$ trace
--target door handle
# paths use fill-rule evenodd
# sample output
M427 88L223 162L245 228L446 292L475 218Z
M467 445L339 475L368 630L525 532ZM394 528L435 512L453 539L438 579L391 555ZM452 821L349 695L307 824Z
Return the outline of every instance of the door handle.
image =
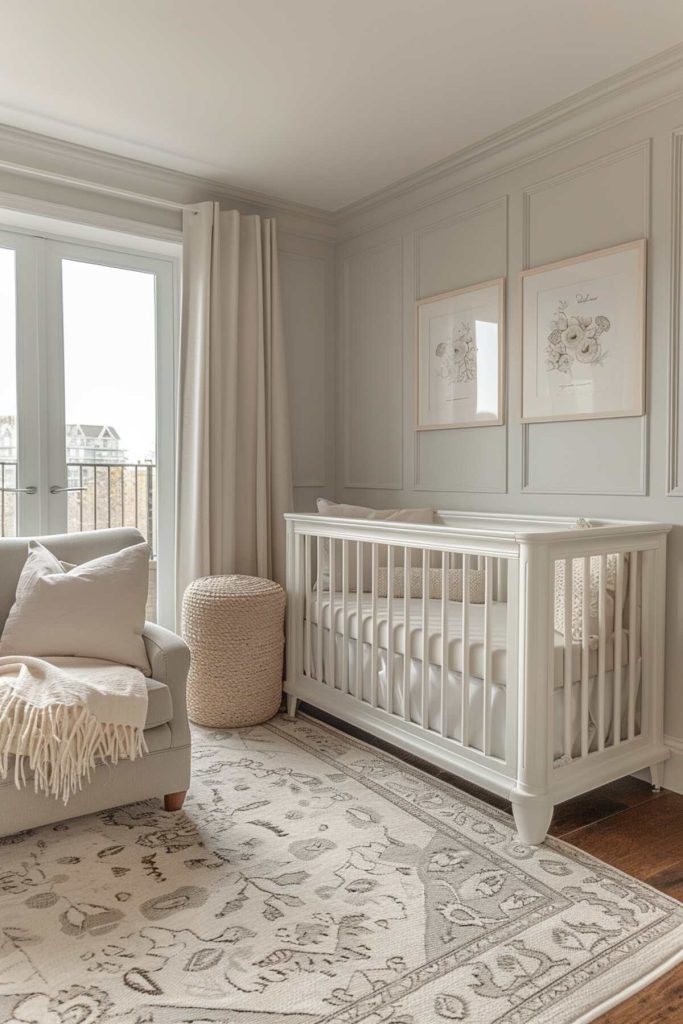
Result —
M6 492L21 493L25 493L29 495L33 495L37 493L37 487L33 485L30 485L26 487L21 487L9 488L5 487L0 489Z
M78 486L72 487L66 486L52 485L49 489L50 494L55 494L63 492L81 492L87 490L87 488L83 486Z

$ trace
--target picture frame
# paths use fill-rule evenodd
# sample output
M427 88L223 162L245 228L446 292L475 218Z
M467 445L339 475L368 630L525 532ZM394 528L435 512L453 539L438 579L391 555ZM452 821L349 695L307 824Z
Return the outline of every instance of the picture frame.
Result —
M414 426L416 431L452 429L502 425L504 421L505 341L505 278L502 277L417 300L415 307L415 365Z
M526 270L520 274L522 317L522 423L569 420L644 416L646 240L634 241Z

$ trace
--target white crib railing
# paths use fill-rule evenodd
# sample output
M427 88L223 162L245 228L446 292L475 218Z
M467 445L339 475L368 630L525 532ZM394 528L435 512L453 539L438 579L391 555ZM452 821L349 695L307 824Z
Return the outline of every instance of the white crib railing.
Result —
M666 526L656 531L623 537L574 537L548 547L552 567L561 562L566 582L562 614L564 622L561 681L564 711L561 741L562 755L554 759L551 785L556 801L643 767L650 767L653 784L658 788L662 782L663 764L670 754L663 744L664 642L666 570ZM572 636L572 565L579 564L583 580L597 575L597 584L592 589L582 585L579 644ZM573 692L579 686L578 737L571 729ZM590 606L597 590L597 630L590 626L596 611ZM612 563L613 586L608 586L608 566ZM580 673L575 668L579 645ZM610 600L613 606L612 614L607 613ZM635 761L646 761L634 768ZM587 785L594 777L600 781Z
M666 527L660 524L604 522L589 529L573 529L571 520L440 513L434 525L329 518L312 515L288 515L287 579L288 611L286 692L291 715L299 698L512 800L520 835L528 842L540 842L547 831L554 803L639 768L651 766L655 783L661 782L661 765L669 754L662 742L663 640ZM557 572L564 573L565 591L554 616ZM575 596L573 566L579 569Z
M288 555L288 625L287 694L324 708L343 718L394 740L396 726L410 739L412 750L425 756L425 739L444 767L453 767L453 751L476 767L471 776L480 780L482 771L505 777L507 790L515 773L516 750L515 733L516 619L514 607L497 601L504 577L515 576L517 555L513 546L494 536L489 545L460 540L448 527L432 527L426 541L423 530L408 525L356 522L298 516L290 524ZM493 652L492 609L495 603L503 609L506 620L502 648L508 682L503 750L492 752L490 714ZM475 738L470 727L470 665L473 643L469 594L473 570L484 573L485 589L477 648L482 681L482 718L480 738ZM457 602L448 599L446 581L459 566L463 601ZM457 661L461 685L455 708L448 684L449 669ZM382 634L383 692L380 697L378 664L380 649L378 605L382 603ZM437 598L429 598L434 569L442 574ZM418 595L405 581L411 581L411 568L419 571ZM380 598L379 575L381 560L386 582ZM400 593L394 583L396 570L403 572ZM498 563L510 559L513 564L502 571ZM430 689L436 712L430 712Z

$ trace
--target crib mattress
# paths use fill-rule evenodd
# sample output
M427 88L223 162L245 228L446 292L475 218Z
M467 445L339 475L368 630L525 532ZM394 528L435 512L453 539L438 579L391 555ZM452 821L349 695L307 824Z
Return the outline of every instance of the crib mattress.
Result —
M409 652L411 659L422 661L424 656L422 599L411 599L408 631L404 626L404 603L402 598L393 598L393 649L395 654L406 654L406 631L409 635ZM507 634L508 604L492 601L490 631L491 659L491 682L505 686L507 672ZM341 593L334 594L311 592L307 604L312 633L320 620L323 628L328 631L333 620L333 633L344 636L344 612ZM485 606L480 604L468 604L469 675L480 680L484 678L484 624ZM359 616L355 593L347 596L346 637L371 645L373 637L372 596L363 592ZM462 603L449 600L447 627L447 670L462 673L464 646L462 640ZM441 600L428 600L428 640L426 658L430 665L440 667L442 663ZM388 615L386 598L376 598L376 642L379 649L388 650ZM556 631L554 637L554 686L559 689L564 684L565 637ZM582 643L573 639L571 643L571 682L580 682L582 674ZM588 676L592 677L598 674L598 649L595 643L589 651ZM614 642L610 637L605 646L605 672L611 672L614 666ZM621 658L622 666L628 664L629 648L629 634L625 628L622 632Z
M322 667L322 681L336 690L354 695L364 701L403 718L407 715L411 722L442 733L442 668L429 663L425 677L422 660L410 658L407 680L404 671L404 655L395 652L390 664L387 650L378 646L374 670L371 644L364 642L360 644L361 659L358 664L359 643L353 636L346 640L346 657L343 637L335 632L333 649L329 629L323 627L321 658L319 662L319 636L317 628L311 632L311 663L316 673ZM568 714L572 757L580 753L582 689L580 682L572 682L568 703L566 691L555 686L552 707L553 730L552 745L555 760L564 756L564 723ZM492 756L506 759L506 685L493 681L489 692L490 752ZM468 722L468 745L483 752L484 705L485 693L483 679L469 674L467 690ZM446 690L444 734L462 742L462 672L448 669L446 677ZM591 675L587 687L589 751L597 747L599 690L597 676ZM605 672L605 710L606 738L611 743L615 680L614 671ZM615 683L621 690L622 715L620 729L622 738L626 738L628 671ZM423 722L423 686L426 682L428 722ZM639 688L641 666L637 664L637 683ZM332 672L332 652L334 648L334 668ZM407 690L408 708L405 703Z

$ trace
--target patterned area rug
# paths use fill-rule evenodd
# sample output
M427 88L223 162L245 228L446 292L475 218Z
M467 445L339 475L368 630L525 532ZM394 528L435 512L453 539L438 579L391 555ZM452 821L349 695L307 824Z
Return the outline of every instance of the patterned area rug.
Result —
M683 906L555 840L535 850L518 843L510 818L364 743L303 717L292 724L280 717L267 725L234 733L195 730L193 794L182 815L165 814L154 800L0 841L0 1021L27 1024L178 1024L222 1021L228 1024L528 1024L572 1024L587 1020L675 960L683 945Z

